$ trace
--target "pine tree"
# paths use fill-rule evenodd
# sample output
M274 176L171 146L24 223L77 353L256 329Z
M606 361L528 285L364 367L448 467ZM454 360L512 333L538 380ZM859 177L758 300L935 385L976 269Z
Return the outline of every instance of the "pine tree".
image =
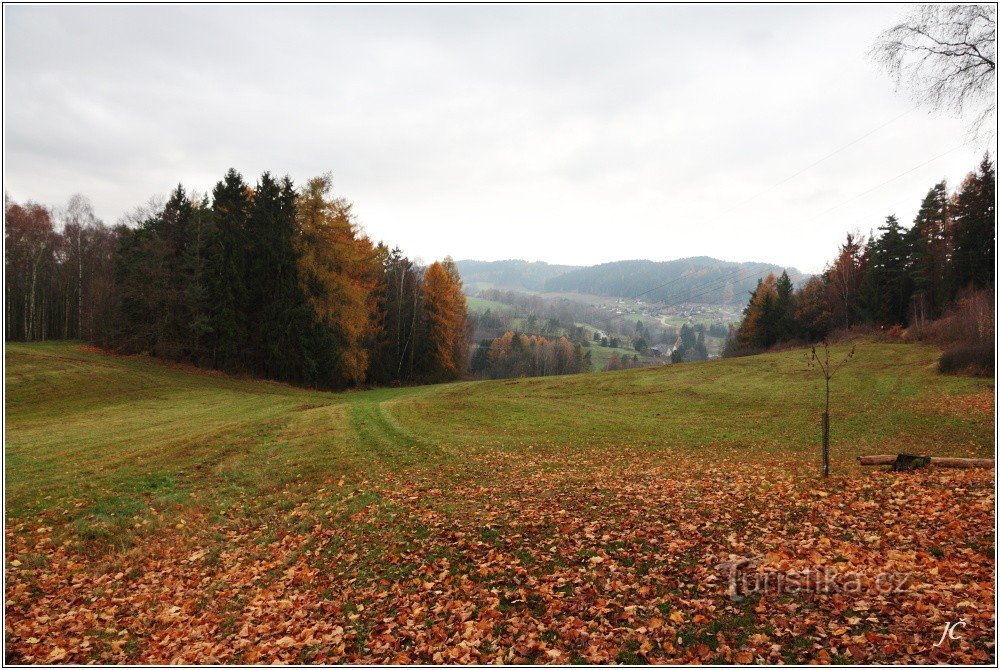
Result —
M163 261L167 254L163 239L156 233L159 227L158 214L141 222L135 229L119 226L114 277L117 289L116 324L113 340L117 347L127 352L156 352L158 344L161 340L161 330L166 299L163 294L170 281L166 265Z
M374 290L375 298L375 320L369 360L369 379L378 383L402 382L412 380L415 373L416 351L423 347L420 337L423 293L420 275L413 263L397 248L390 251L380 245L376 255L381 258L381 272Z
M737 340L742 347L768 348L777 342L781 320L781 313L778 308L778 296L776 286L776 280L773 274L769 274L766 278L759 282L747 307L744 311L744 318L737 335Z
M164 355L173 358L190 358L190 352L185 353L185 345L188 340L188 327L192 316L186 294L191 277L187 271L185 260L188 256L189 239L196 237L190 234L193 226L194 206L182 185L178 184L166 203L162 212L153 222L153 233L158 239L158 250L164 270L161 284L152 289L159 297L156 319L157 347Z

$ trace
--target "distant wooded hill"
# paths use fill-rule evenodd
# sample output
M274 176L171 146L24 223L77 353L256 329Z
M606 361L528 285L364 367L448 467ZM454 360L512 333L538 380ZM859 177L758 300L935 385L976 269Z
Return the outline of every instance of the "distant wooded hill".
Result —
M530 262L521 260L484 261L470 260L463 260L456 263L465 287L474 293L483 288L501 288L532 291L545 291L547 281L568 272L581 269L581 266L561 265L550 264L543 262Z
M642 260L619 261L590 266L569 266L519 260L487 261L462 260L456 263L467 291L474 294L483 288L493 287L545 292L574 292L613 297L631 298L648 291L642 298L649 301L675 302L694 302L710 304L742 304L761 278L772 272L779 275L784 269L796 285L808 277L794 268L784 268L772 264L752 262L736 263L705 257L695 257L661 262Z

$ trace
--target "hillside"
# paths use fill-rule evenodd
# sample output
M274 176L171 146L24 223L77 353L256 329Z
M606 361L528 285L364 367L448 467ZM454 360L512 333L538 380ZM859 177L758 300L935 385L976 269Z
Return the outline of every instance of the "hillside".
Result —
M547 280L578 268L577 266L551 264L543 262L530 262L517 259L496 261L461 260L456 263L467 291L475 292L483 288L496 287L516 290L543 291Z
M758 280L770 273L780 274L782 267L763 263L733 263L706 257L695 257L662 262L643 260L620 261L572 270L546 281L545 290L559 292L569 291L615 297L633 297L649 291L643 299L670 303L691 302L714 304L736 304L744 302L748 293L755 287ZM804 278L795 268L786 268L794 284Z
M723 261L707 257L694 257L669 261L629 260L584 267L553 265L515 260L489 262L464 260L457 263L468 293L474 293L483 288L491 287L542 292L577 293L610 297L632 297L653 289L645 299L672 303L689 302L712 304L742 304L759 279L772 272L778 274L785 269L795 284L808 278L794 268L784 268L771 264L750 262L738 263Z
M833 383L833 473L827 481L817 477L821 382L805 368L802 351L610 373L403 388L331 394L161 364L148 358L110 356L79 345L56 343L6 346L7 660L27 662L589 662L692 661L989 662L992 657L993 473L929 470L900 476L856 467L857 454L908 452L973 456L993 454L993 381L936 374L937 350L917 345L865 344ZM926 587L883 596L801 593L731 602L713 566L734 556L759 556L773 569L817 569L830 563L874 580L877 570L918 574ZM942 621L966 619L962 643L948 649L933 648ZM862 610L878 624L850 623ZM915 613L934 608L933 622Z

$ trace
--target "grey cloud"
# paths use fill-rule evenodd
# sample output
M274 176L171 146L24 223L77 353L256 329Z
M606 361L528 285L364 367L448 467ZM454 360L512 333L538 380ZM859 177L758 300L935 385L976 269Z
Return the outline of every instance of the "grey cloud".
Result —
M367 232L423 257L511 257L583 263L644 256L663 258L700 254L781 262L817 271L849 226L873 227L896 202L910 203L899 215L911 217L924 190L943 175L956 182L977 161L977 150L963 150L799 230L794 225L962 141L960 121L914 114L737 210L733 206L910 107L863 55L874 36L906 9L902 7L793 6L99 6L7 6L5 81L6 187L13 196L60 204L76 190L87 193L108 221L181 181L204 193L232 165L253 181L265 169L300 179L332 169L337 191L351 199Z

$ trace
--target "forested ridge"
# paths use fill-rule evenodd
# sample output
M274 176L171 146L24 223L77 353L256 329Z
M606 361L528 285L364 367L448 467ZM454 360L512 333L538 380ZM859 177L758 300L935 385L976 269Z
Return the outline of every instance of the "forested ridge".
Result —
M474 287L500 287L519 290L538 291L546 291L546 282L550 279L579 268L579 266L551 264L543 261L531 262L518 259L509 259L496 261L458 260L456 264L467 286Z
M509 288L543 292L568 292L628 298L642 294L645 300L676 303L688 301L709 304L738 304L746 293L754 288L756 281L771 272L787 271L796 283L806 278L794 268L784 268L772 264L756 262L728 262L705 256L666 261L636 260L615 261L591 266L557 265L519 260L487 261L459 260L457 264L466 283L470 286Z
M374 243L359 229L347 200L333 196L330 176L316 177L297 189L289 178L277 179L266 172L253 187L231 169L207 196L194 197L179 185L163 206L140 209L132 225L107 226L97 220L85 198L75 197L66 209L54 212L36 203L18 204L5 197L6 283L6 339L15 340L79 339L127 353L146 353L199 366L325 388L372 383L384 384L451 379L467 368L467 315L459 274L450 259L421 268L397 249Z
M630 260L613 262L576 269L546 281L546 290L558 292L569 291L624 298L643 295L644 300L674 303L689 302L712 304L731 304L740 302L746 291L751 290L758 279L770 272L783 271L782 267L764 263L734 263L703 256L668 261ZM803 277L795 268L784 269L796 281Z

